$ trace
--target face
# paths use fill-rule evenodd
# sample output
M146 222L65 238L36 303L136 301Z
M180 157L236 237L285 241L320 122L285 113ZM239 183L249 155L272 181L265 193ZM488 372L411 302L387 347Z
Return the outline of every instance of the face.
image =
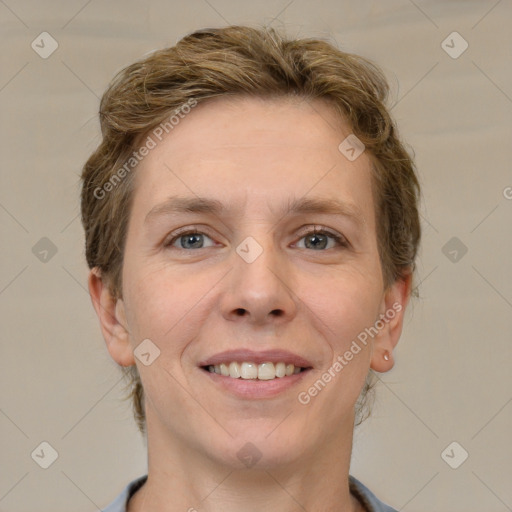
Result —
M113 329L108 344L112 356L122 365L136 364L145 390L148 437L168 447L185 447L189 452L226 465L239 467L245 450L270 466L315 456L343 441L352 433L355 403L371 366L384 372L393 364L382 359L383 350L391 351L400 334L402 315L391 304L399 302L405 307L404 289L397 284L385 290L378 250L369 156L365 153L350 162L337 147L351 133L324 101L304 102L289 99L269 100L239 98L215 100L195 107L138 165L126 244L123 271L123 298L116 303L115 317L127 330ZM361 335L392 308L394 315L373 337ZM132 352L145 340L150 353L144 365Z

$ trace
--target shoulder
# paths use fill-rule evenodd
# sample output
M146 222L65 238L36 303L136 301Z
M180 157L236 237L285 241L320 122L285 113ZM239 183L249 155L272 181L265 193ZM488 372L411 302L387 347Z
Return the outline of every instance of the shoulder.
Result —
M387 505L381 501L363 484L353 476L349 475L349 484L350 492L361 501L361 502L366 508L368 512L397 512L396 510Z
M147 479L147 475L138 478L129 483L117 497L114 501L109 504L102 512L126 512L126 508L128 501L133 494L145 483Z

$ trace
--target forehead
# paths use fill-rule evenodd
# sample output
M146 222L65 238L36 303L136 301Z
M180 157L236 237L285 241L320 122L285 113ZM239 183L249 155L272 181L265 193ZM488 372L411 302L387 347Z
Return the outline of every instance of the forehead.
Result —
M350 161L339 151L339 145L352 132L329 104L323 101L294 98L263 99L242 97L226 98L222 97L196 106L173 127L139 164L136 171L134 209L133 214L146 216L149 211L170 196L192 197L197 196L214 196L231 208L231 213L243 215L246 208L252 206L261 214L280 209L282 202L308 195L330 199L337 199L360 209L366 221L371 222L374 210L371 189L370 158L364 153L354 161Z

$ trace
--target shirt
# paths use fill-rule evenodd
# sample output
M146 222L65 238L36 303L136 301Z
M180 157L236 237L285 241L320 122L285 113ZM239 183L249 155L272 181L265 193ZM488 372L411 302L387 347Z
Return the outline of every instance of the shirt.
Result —
M379 500L368 488L353 476L349 475L349 484L350 492L358 499L368 512L397 512L397 511ZM129 483L114 501L105 508L103 512L126 512L128 500L147 480L147 475L135 479Z

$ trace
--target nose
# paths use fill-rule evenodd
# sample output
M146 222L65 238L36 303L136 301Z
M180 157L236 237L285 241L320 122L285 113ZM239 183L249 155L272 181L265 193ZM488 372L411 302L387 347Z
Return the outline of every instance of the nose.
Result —
M221 301L222 314L225 319L234 322L246 322L259 326L289 322L296 315L298 298L293 288L293 269L286 263L286 259L272 246L271 236L262 235L257 239L250 237L249 242L243 242L233 254L233 264ZM265 244L261 243L263 238L269 241ZM253 257L261 251L255 259Z

